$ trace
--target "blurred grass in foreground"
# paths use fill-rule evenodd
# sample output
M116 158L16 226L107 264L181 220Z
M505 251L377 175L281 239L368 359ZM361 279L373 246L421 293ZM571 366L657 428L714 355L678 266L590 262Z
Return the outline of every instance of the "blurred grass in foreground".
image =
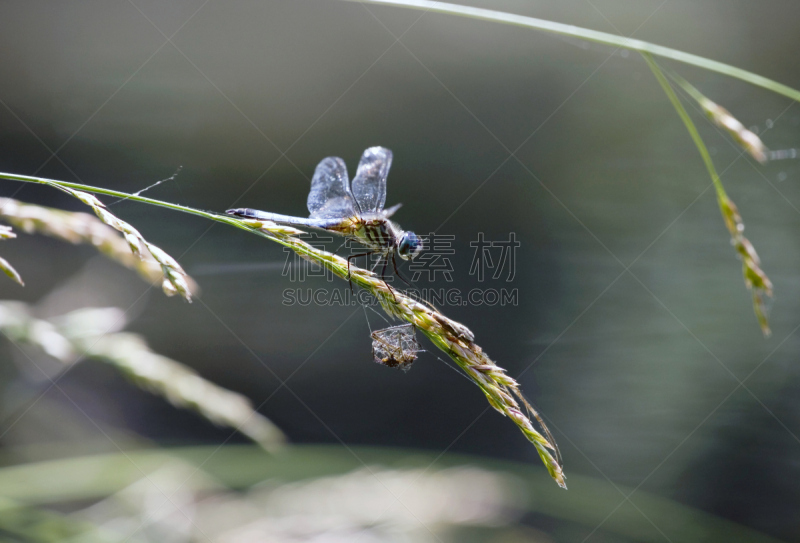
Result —
M775 540L734 523L638 490L627 504L610 513L633 491L595 478L572 475L573 492L565 493L554 485L547 474L529 465L449 454L441 459L420 451L332 446L294 446L271 456L256 446L233 446L130 450L116 454L81 456L8 465L0 470L0 485L4 499L0 506L0 531L36 541L192 541L551 541L549 536L524 524L525 514L549 517L551 522L536 524L554 526L559 539L580 540L609 516L597 534L615 535L633 541L664 541L664 534L672 541L741 541L767 543ZM40 458L46 447L6 450L1 459L6 464L18 458ZM46 510L55 506L59 513Z

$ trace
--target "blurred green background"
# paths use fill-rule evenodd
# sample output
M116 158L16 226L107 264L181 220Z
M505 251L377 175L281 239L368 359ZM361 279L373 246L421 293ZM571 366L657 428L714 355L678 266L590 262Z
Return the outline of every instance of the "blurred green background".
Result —
M640 56L520 28L437 14L335 1L3 2L0 6L0 170L135 192L182 170L144 195L207 210L247 207L303 216L309 178L320 159L332 155L344 157L352 176L363 149L378 144L394 150L386 204L404 203L395 218L404 228L453 236L453 283L420 281L420 287L519 289L518 306L442 306L443 313L473 329L478 344L516 379L545 417L560 445L570 488L565 495L547 477L534 449L511 423L490 410L477 387L453 372L430 343L407 375L371 363L369 332L385 323L359 307L285 306L286 288L348 288L316 277L298 285L281 274L287 255L279 245L201 219L127 201L110 209L180 261L202 288L201 301L190 305L149 288L132 273L100 258L92 248L24 234L0 247L26 281L26 288L0 281L0 299L27 301L43 319L83 307L119 306L155 351L189 365L210 381L245 395L297 445L275 458L235 456L246 439L135 387L112 368L88 360L46 379L11 342L0 345L2 392L0 495L71 521L77 516L122 537L111 520L125 516L111 506L93 517L85 512L134 482L158 484L146 469L123 478L121 448L168 452L172 447L206 446L190 458L197 465L220 444L219 470L241 468L247 475L231 480L217 472L198 472L217 483L198 487L197 496L217 495L219 509L193 495L186 507L225 516L224 489L279 483L408 462L427 472L481 466L452 476L464 487L440 499L458 509L464 494L516 512L466 523L457 530L437 530L413 513L400 528L379 530L380 506L345 532L304 520L319 529L290 535L259 524L244 532L164 528L165 532L136 531L130 541L680 541L759 540L756 531L782 541L800 540L800 355L800 245L800 163L792 159L758 166L688 104L775 289L770 339L763 339L705 169L685 129ZM798 63L800 4L785 1L563 0L559 2L479 1L476 5L634 37L726 62L800 89ZM787 99L728 78L664 61L777 149L800 147L800 110ZM479 231L490 241L518 237L515 277L479 283L469 271ZM31 462L110 454L118 479L71 477L73 465L55 463L45 484L33 481L43 470L14 471ZM71 210L85 210L79 202L50 188L2 182L0 196ZM287 521L299 514L274 508L286 498L245 495L247 509ZM397 495L366 491L358 497L389 505ZM58 493L63 486L89 489L73 495Z

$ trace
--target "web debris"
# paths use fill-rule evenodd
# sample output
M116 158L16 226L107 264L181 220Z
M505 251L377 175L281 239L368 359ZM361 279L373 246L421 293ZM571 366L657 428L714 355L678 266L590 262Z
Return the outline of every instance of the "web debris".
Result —
M175 180L180 172L184 168L181 164L170 177L160 180L132 194L131 196L139 196L146 191L151 189L165 182ZM107 207L118 203L125 200L129 199L130 195L129 197L122 198L108 205Z
M421 349L416 337L416 327L410 323L373 331L371 335L373 339L372 348L374 361L388 367L408 371Z

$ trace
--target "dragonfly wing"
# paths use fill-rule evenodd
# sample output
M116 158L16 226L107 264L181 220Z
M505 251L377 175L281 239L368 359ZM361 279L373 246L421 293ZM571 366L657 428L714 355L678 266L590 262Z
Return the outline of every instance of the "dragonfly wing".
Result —
M392 161L392 152L388 149L381 147L372 147L365 150L360 161L356 175L352 182L352 192L360 208L363 213L376 213L383 209L386 198L386 180Z
M390 218L398 210L402 207L402 203L400 203L393 206L388 209L383 210L382 214L383 218Z
M307 201L307 205L311 218L340 218L353 216L356 212L355 200L350 190L346 166L342 159L337 157L328 157L321 161L317 166L311 182L311 187Z

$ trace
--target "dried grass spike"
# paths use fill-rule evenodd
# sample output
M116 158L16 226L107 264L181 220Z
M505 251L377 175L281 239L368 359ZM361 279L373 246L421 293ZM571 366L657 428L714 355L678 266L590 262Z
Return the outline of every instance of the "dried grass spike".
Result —
M140 254L139 258L131 252L129 241L119 235L117 230L99 220L96 216L81 212L71 212L24 203L8 198L0 198L0 219L10 223L30 234L39 233L75 244L86 243L94 246L104 255L128 268L133 269L149 283L160 284L163 279L161 266L148 254ZM9 227L0 227L5 230Z
M767 162L769 151L757 135L743 126L729 111L708 99L704 98L698 102L708 117L718 126L728 132L733 139L758 162L763 164Z
M17 283L22 286L24 286L24 283L20 275L11 265L8 261L1 257L0 258L0 269L9 277Z
M708 98L681 76L671 71L667 71L670 77L695 100L709 119L716 125L728 133L737 143L741 147L756 160L763 165L769 160L770 152L758 136L748 129L726 109Z
M160 248L146 241L138 231L128 223L123 221L107 210L104 204L91 194L69 188L51 181L49 184L72 195L91 207L100 220L123 234L132 252L138 256L142 256L141 247L146 246L153 257L161 266L163 274L162 288L167 295L180 294L186 301L191 302L192 295L186 273L175 260Z
M251 403L246 397L218 386L203 378L185 365L151 351L144 339L137 335L126 333L119 333L90 339L81 343L89 348L88 356L98 357L112 363L140 386L166 398L175 406L193 410L215 424L235 428L269 451L274 451L285 442L285 436L272 422L255 411Z
M24 283L20 275L6 259L0 257L0 269L9 277L23 287ZM16 238L16 232L15 234L10 226L0 226L0 239L11 239Z
M274 451L285 443L286 437L270 420L256 412L246 397L211 383L183 364L153 352L142 337L134 334L115 331L125 326L124 312L118 308L86 308L77 310L49 321L32 317L28 305L18 302L0 302L0 331L14 341L36 346L66 366L85 358L91 358L114 366L138 386L165 398L177 407L194 410L212 423L231 427L244 434L267 450ZM119 324L109 329L109 322L115 322Z
M718 196L719 205L727 228L733 239L740 235L744 228L744 225L740 214L736 205L726 196Z
M235 219L238 224L256 234L269 239L293 250L301 257L322 265L336 275L370 292L390 316L402 319L413 325L449 356L482 391L491 407L510 418L536 448L539 455L551 476L562 488L566 488L560 457L557 453L555 457L549 452L558 450L553 438L538 414L534 417L543 429L544 435L538 432L516 398L522 398L518 383L505 374L504 370L495 364L474 341L474 334L465 326L450 319L431 306L421 303L400 290L387 288L383 280L371 271L351 265L349 271L346 259L312 246L301 239L265 230L265 225L251 223L246 220Z
M768 309L762 296L759 291L754 290L752 291L754 310L763 334L766 338L771 336L771 331L768 320Z
M736 206L726 195L718 195L720 207L727 227L731 234L731 242L734 246L738 255L742 262L744 281L747 288L752 292L754 310L760 327L765 337L769 337L771 333L768 322L767 310L764 300L764 295L771 298L773 294L773 284L761 267L761 261L751 242L743 235L744 229L744 224Z

